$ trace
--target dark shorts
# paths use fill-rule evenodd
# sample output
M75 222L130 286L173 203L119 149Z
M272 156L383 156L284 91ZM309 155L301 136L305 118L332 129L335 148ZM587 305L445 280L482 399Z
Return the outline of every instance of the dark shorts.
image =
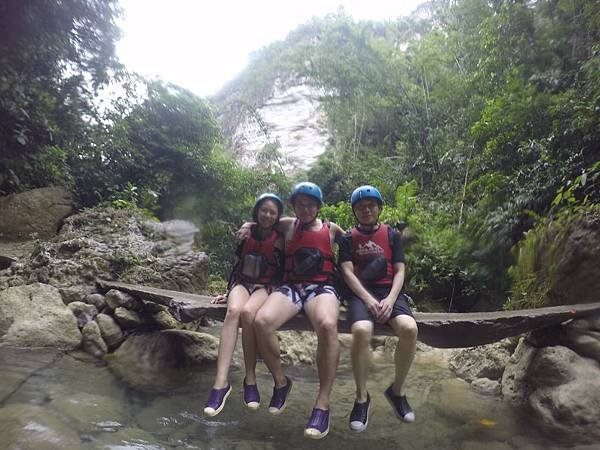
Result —
M376 321L364 302L352 292L348 292L348 318L351 324L363 320L374 322ZM403 293L400 293L393 307L390 319L402 315L413 316L406 297ZM389 293L392 288L384 287L376 287L374 288L368 288L369 292L376 298L380 300L384 299Z
M316 297L322 294L331 294L338 298L339 298L334 286L327 284L296 283L294 284L285 284L276 289L276 291L281 293L287 297L294 305L299 312L303 310L305 304Z

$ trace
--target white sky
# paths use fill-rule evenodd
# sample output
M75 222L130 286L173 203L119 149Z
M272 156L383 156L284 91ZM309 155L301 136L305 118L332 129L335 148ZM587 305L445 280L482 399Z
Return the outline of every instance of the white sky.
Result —
M249 61L250 54L275 41L284 39L288 33L312 17L335 13L340 5L356 20L387 20L410 14L422 0L244 0L119 0L126 16L120 24L124 36L117 45L117 55L127 69L151 77L157 77L184 87L201 96L211 96L243 70Z

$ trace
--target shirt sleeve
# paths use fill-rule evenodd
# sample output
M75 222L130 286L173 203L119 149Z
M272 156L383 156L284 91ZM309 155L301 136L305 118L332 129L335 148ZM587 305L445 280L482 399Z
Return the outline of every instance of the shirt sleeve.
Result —
M395 230L390 227L390 233L389 240L391 244L392 254L392 263L405 263L404 251L403 251L400 234Z
M352 249L351 236L351 232L347 232L340 240L339 244L339 248L338 263L344 263L342 262L352 261Z

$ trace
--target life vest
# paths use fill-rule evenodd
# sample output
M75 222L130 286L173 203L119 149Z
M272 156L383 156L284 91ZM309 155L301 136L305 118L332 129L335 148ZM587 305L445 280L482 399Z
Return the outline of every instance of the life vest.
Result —
M330 227L328 222L323 222L322 228L317 231L311 231L303 230L299 221L297 220L292 238L286 243L285 256L285 281L296 282L311 282L315 283L328 284L332 283L335 268L333 252L330 239Z
M259 240L252 236L248 237L242 244L241 254L237 272L240 279L246 282L256 284L268 284L273 282L279 272L279 263L275 254L275 245L278 239L279 235L274 229L269 236L263 240Z
M373 233L365 233L361 231L356 227L353 227L351 232L352 252L352 259L354 266L354 273L364 285L378 286L391 286L394 274L392 260L392 249L390 244L389 227L385 224L381 224L377 230Z

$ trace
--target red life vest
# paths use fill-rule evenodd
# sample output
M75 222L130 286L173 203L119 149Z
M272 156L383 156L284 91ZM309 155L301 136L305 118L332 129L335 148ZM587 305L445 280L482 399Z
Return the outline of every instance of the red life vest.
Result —
M352 228L351 234L352 250L352 259L354 266L354 273L363 284L373 286L391 286L393 281L394 274L392 260L392 250L389 237L389 227L385 224L381 224L377 230L373 233L365 233L361 231L356 227Z
M269 236L263 240L259 240L251 235L243 242L242 246L240 259L237 270L239 278L246 282L256 284L268 284L274 281L274 279L278 272L278 261L275 255L275 245L278 239L279 235L274 229Z
M329 284L333 282L333 276L335 267L334 258L330 237L330 227L328 222L323 222L322 228L317 231L311 231L303 230L299 221L297 220L292 238L286 243L285 250L285 281L296 282L308 282L324 284Z

